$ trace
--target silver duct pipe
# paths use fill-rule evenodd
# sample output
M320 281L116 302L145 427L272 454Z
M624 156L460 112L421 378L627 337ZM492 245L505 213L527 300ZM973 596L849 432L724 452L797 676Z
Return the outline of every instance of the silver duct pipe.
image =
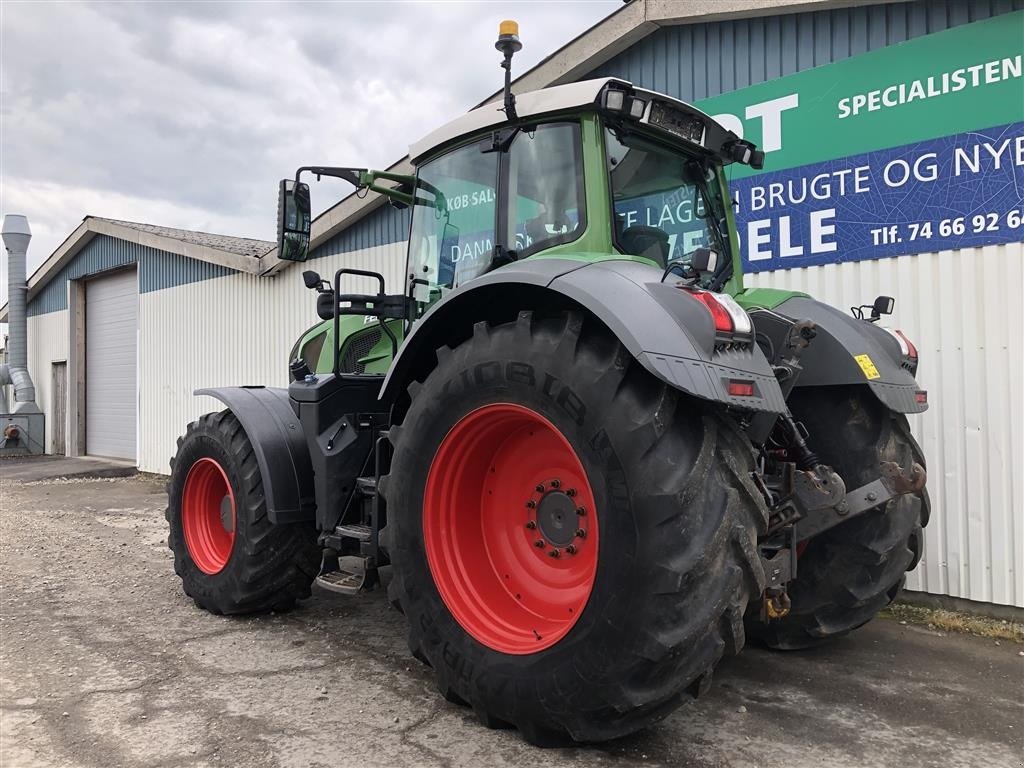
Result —
M27 293L26 276L26 255L31 233L26 216L9 214L4 217L2 229L2 238L8 253L8 312L9 334L7 364L0 367L0 384L14 384L14 400L12 413L39 413L35 400L35 389L28 370L26 304Z

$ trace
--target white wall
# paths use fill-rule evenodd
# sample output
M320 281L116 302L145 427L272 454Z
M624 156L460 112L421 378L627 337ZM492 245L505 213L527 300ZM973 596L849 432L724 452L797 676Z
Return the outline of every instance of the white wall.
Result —
M29 371L36 391L36 403L45 415L45 451L51 454L53 446L52 362L68 360L68 310L27 317L27 347ZM13 388L10 395L13 402Z
M248 384L288 386L288 352L301 333L316 323L315 294L302 284L303 265L295 265L273 279L237 274L140 294L140 360L139 469L167 474L178 436L184 433L187 423L204 413L224 408L214 398L192 396L193 389ZM405 242L401 242L316 260L307 265L329 280L340 266L373 270L383 273L390 291L404 284ZM362 278L345 277L342 292L377 292L376 283Z
M840 308L872 302L880 293L896 297L894 316L883 318L882 325L903 330L919 349L921 360L917 378L929 394L930 410L910 419L913 430L923 448L928 464L928 486L933 504L923 560L907 581L910 589L1006 605L1024 606L1024 361L1024 243L1014 243L978 248L747 275L745 284L801 290Z

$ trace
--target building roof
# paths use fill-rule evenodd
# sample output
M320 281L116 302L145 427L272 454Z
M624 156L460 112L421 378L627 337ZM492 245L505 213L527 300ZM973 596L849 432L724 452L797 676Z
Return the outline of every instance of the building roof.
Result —
M212 249L258 259L275 247L275 243L269 241L166 227L156 225L112 219L103 219L105 221L155 235L179 240L183 242L207 247Z
M252 274L259 274L264 271L261 266L261 258L276 246L274 242L194 231L87 215L76 229L33 273L27 280L28 294L26 300L30 301L59 270L73 259L96 235L106 235L166 252ZM8 308L5 303L0 309L0 322L6 322Z
M882 4L893 0L714 0L632 0L624 6L560 48L514 81L511 89L518 95L578 80L623 51L662 27L713 22L718 20L768 16L832 8ZM384 196L372 192L358 195L353 192L312 221L310 250L314 249L386 203ZM265 275L275 273L291 264L277 258L276 247L261 259ZM387 168L391 172L406 174L414 172L409 154ZM483 107L501 98L503 91L499 89L476 106ZM413 158L416 149L430 137L412 146Z

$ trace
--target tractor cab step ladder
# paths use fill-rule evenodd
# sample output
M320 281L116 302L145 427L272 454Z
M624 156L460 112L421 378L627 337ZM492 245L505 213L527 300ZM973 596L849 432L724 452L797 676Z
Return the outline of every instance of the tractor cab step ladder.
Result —
M338 594L354 595L361 591L373 588L379 581L377 570L377 544L374 533L378 500L377 477L367 476L356 478L353 501L362 505L368 513L362 516L370 521L339 524L332 533L322 538L325 545L320 571L314 582L322 588Z

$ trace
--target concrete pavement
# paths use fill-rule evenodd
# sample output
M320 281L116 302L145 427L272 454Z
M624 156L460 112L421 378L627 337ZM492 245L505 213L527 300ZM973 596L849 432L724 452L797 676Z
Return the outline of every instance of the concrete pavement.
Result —
M818 768L877 766L1008 767L1024 765L1024 645L950 634L882 619L822 650L782 655L751 647L721 665L711 692L645 732L602 746L540 751L529 746L513 731L488 731L467 710L445 702L435 693L429 671L407 655L403 617L389 608L381 591L347 599L319 593L291 614L232 620L200 612L182 593L165 542L163 481L154 477L45 479L46 472L12 476L5 464L0 469L0 758L2 766L425 766L776 766Z

